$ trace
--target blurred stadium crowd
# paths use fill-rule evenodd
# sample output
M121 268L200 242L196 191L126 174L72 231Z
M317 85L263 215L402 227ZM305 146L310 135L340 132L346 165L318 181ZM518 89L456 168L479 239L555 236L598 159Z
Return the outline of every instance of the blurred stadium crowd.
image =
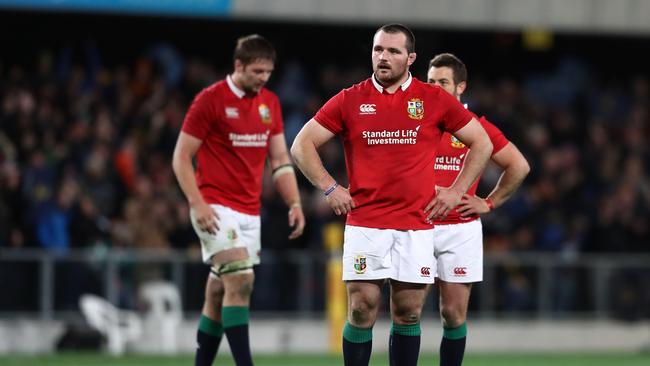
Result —
M188 207L177 185L171 169L171 155L186 110L196 92L228 73L232 65L181 52L171 43L151 43L141 53L119 63L105 61L101 44L87 42L55 50L45 48L34 50L33 63L8 63L0 58L0 248L39 248L62 255L72 248L148 248L163 251L173 248L197 252L198 244L189 222ZM610 74L596 73L584 59L562 54L551 69L521 75L492 77L490 67L468 62L469 86L464 100L475 113L489 117L520 148L531 164L532 172L516 195L503 207L484 217L486 252L541 251L573 256L583 252L650 252L650 148L650 80L646 75L624 72L625 62L610 66ZM288 58L281 54L270 88L278 94L283 104L287 140L290 144L301 127L330 96L371 74L369 59L310 65L296 57ZM305 179L300 180L307 220L306 236L289 244L284 205L268 183L263 193L263 246L268 249L322 249L322 225L337 219ZM344 160L338 142L324 147L325 165L345 182ZM495 185L501 172L491 166L485 173L479 193ZM418 63L422 68L431 56L420 49ZM424 72L414 75L424 79Z

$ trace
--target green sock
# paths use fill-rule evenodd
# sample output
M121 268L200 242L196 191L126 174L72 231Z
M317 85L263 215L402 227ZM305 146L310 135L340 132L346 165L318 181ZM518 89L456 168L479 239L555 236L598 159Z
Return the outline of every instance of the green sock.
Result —
M344 363L346 365L368 365L372 349L372 328L362 328L356 327L346 322L343 331L343 338L342 343Z
M461 365L464 357L466 342L467 328L465 322L461 326L454 328L444 328L443 332L443 336L441 341L439 354L440 356L440 365Z
M404 325L396 324L392 323L391 326L390 334L396 334L408 336L421 336L421 329L419 321L418 323L409 325L408 324Z
M249 323L249 308L244 306L224 306L222 309L222 320L224 328L230 328L241 325L245 325Z
M466 323L463 323L463 324L456 328L443 328L443 337L452 340L465 338L467 334L467 328Z
M356 327L346 322L343 331L343 338L348 341L354 343L364 343L372 340L372 328L362 328Z
M215 321L202 314L199 321L199 330L207 334L217 337L221 337L223 334L223 327L221 322Z

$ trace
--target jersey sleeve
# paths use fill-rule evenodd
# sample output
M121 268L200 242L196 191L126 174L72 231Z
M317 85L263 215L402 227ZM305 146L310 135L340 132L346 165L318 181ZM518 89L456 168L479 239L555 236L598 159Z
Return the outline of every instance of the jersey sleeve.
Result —
M317 113L314 118L318 123L336 135L340 134L344 130L342 107L344 96L343 91L341 91L327 102Z
M442 123L441 128L453 134L454 133L462 128L473 118L473 114L466 109L457 99L448 93L441 89L438 91L440 100L443 107Z
M209 132L211 127L211 120L216 116L215 112L214 99L211 93L206 89L197 94L192 103L183 121L182 131L191 135L201 140L205 139Z
M271 136L276 135L284 132L284 125L281 106L278 96L273 95L273 101L272 108L273 118L272 116L274 122L271 131Z
M510 142L505 136L502 131L498 129L495 125L490 122L483 116L479 120L479 121L485 130L489 137L492 143L493 147L492 156L498 152L506 146Z

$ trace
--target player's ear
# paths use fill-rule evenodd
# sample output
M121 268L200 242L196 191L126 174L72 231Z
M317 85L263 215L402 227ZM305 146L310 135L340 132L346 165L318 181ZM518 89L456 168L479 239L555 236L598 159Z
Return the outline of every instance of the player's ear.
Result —
M417 56L415 52L411 52L413 53L409 53L407 61L407 65L410 66L415 62Z
M462 95L466 88L466 83L467 82L463 81L456 85L456 92L458 95Z
M234 62L234 71L238 72L242 72L244 68L244 65L241 60L237 59L235 59Z

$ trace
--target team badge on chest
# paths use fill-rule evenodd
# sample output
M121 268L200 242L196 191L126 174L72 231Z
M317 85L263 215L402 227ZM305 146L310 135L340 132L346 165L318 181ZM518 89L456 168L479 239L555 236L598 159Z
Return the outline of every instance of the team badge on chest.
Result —
M259 113L262 123L267 124L271 124L272 121L271 117L270 110L267 105L263 104L260 104L258 108Z
M408 114L411 119L421 120L422 119L424 114L424 110L423 101L417 98L411 98L407 103L407 110Z
M455 137L456 136L451 135L451 146L455 148L464 148L467 146Z

